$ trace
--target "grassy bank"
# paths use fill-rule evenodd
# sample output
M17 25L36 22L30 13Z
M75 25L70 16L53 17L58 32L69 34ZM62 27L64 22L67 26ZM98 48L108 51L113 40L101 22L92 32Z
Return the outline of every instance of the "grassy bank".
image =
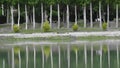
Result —
M55 37L43 37L45 38L41 37L27 38L21 38L7 37L1 37L0 42L2 44L10 43L21 42L29 41L36 42L44 41L57 42L65 42L78 41L93 41L106 40L111 40L109 39L115 40L119 40L120 38L120 37L115 36L115 37L99 36L94 36L80 37L76 37L66 36L62 37L59 36Z

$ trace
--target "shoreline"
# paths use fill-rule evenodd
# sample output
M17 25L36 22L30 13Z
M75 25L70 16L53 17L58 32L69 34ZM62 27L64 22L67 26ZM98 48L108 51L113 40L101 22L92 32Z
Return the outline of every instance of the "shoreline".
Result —
M101 31L99 32L73 32L59 33L55 32L47 33L33 33L29 34L19 33L14 33L4 34L0 34L0 37L8 37L21 38L28 38L41 37L64 37L68 36L75 37L81 37L94 36L105 36L109 37L120 36L120 31Z

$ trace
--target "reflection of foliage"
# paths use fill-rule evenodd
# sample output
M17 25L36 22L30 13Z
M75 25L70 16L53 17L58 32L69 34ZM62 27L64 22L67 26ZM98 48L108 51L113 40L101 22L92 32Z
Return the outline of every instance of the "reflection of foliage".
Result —
M107 51L107 45L103 45L103 52L106 53Z
M73 46L72 48L75 53L80 49L76 46Z
M46 57L46 61L49 56L50 54L50 47L48 46L44 46L44 53Z
M18 58L15 58L15 64L18 64L19 62Z
M14 53L17 54L19 53L20 49L17 45L15 48L14 46Z

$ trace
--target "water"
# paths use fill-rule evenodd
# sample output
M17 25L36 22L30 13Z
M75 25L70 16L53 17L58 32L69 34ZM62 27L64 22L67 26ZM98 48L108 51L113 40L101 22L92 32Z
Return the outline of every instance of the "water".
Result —
M119 42L115 43L117 42L99 43L101 42L90 42L86 43L87 42L83 43L79 43L75 44L71 43L67 44L60 44L58 43L57 45L55 44L33 45L25 45L21 46L21 45L18 46L20 50L19 52L18 50L18 54L15 54L14 49L15 46L1 46L0 49L0 68L119 68L120 55L119 57L120 52L119 48L120 48ZM47 47L51 48L50 49L49 55L46 60L45 50L44 52L44 47L48 46ZM73 46L79 48L75 51L73 50Z

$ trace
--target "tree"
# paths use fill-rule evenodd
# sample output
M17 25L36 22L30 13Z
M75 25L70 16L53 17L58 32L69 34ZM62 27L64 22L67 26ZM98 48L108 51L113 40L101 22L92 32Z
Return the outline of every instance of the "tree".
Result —
M107 28L109 28L109 6L110 0L107 0L105 1L107 5Z
M101 10L101 4L102 0L99 0L99 16L100 22L99 27L102 28L102 21Z
M118 5L120 2L120 1L116 0L115 0L116 8L116 27L117 29L119 24L118 23L118 17L119 19L118 14L118 6L120 5Z
M86 6L89 2L89 0L81 0L81 3L83 7L83 11L84 21L84 27L85 29L87 25L86 20Z
M44 0L40 0L41 4L41 30L43 26L43 21L44 23L43 19L44 21L43 14L44 16L43 11L43 4Z
M32 5L33 11L33 18L32 16L33 20L33 29L35 29L35 6L38 2L40 0L29 0L28 3L30 5Z
M0 2L2 11L2 15L4 15L4 4L5 0L1 0Z
M14 5L16 4L16 0L11 0L10 4L12 5L10 6L11 12L11 28L13 31L14 19Z
M60 27L60 4L59 6L60 0L57 0L57 5L58 17L58 30Z
M28 6L28 0L19 0L22 2L19 2L24 4L25 14L25 28L27 31L28 27L28 9L27 4Z
M55 0L47 0L47 1L50 6L50 19L49 17L50 24L51 29L52 27L52 7L55 3Z
M92 29L93 25L93 21L92 10L92 4L93 0L90 0L90 26Z
M75 24L77 24L77 7L79 0L71 0L71 2L70 3L74 5L74 9L75 15Z
M70 0L62 0L62 3L66 5L67 5L66 15L66 19L68 20L66 20L67 24L67 28L71 27L70 26L69 21L69 8Z
M20 3L19 5L20 1L18 0L17 0L18 8L18 28L20 25Z

